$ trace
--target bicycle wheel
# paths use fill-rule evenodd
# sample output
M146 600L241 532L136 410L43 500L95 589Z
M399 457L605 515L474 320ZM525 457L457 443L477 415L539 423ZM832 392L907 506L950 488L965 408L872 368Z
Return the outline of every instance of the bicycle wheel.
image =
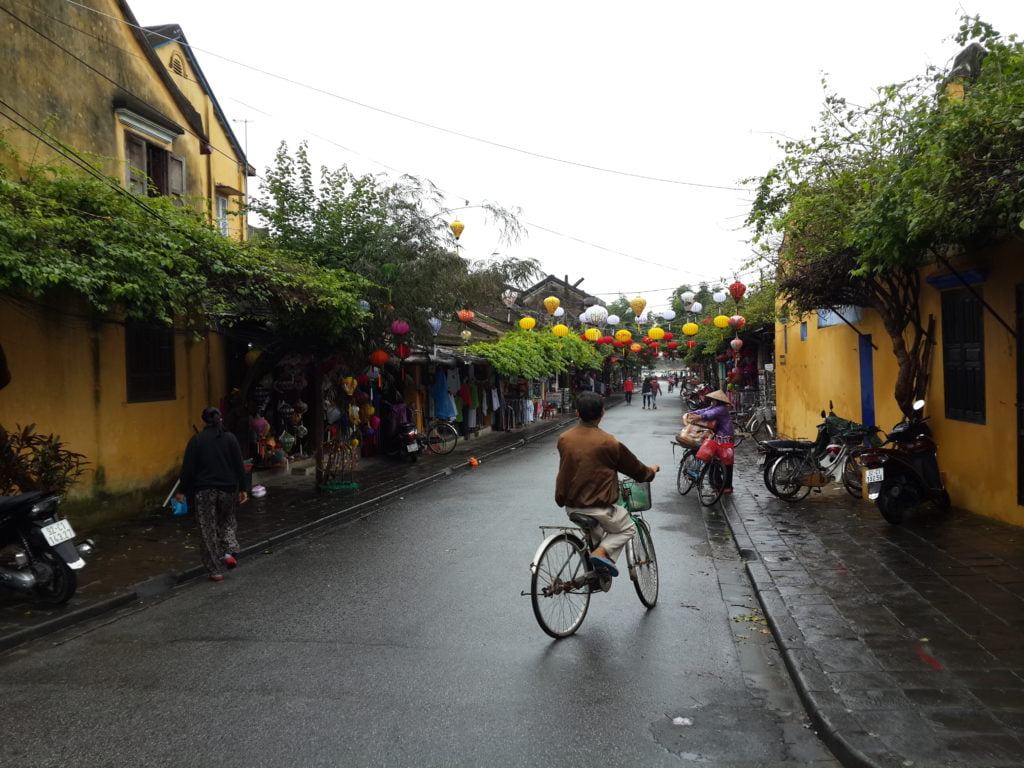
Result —
M810 491L810 487L801 483L802 478L814 470L807 466L806 458L802 455L790 453L779 458L772 467L769 480L776 496L786 501L798 501L805 497Z
M851 453L847 456L844 466L842 479L844 487L850 495L856 498L862 498L861 469L862 465L857 454Z
M657 601L659 586L658 569L655 551L649 527L644 520L634 518L637 530L627 546L627 562L630 576L640 601L648 608L653 608Z
M767 421L763 419L757 419L750 431L752 436L755 441L760 442L775 438L775 432L773 426Z
M454 426L447 422L436 422L428 429L427 436L427 446L429 450L438 455L446 455L451 453L457 444L458 434Z
M538 623L543 631L555 639L566 637L574 633L582 623L589 607L591 591L585 575L589 567L584 557L585 552L579 540L569 534L562 534L552 539L541 552L534 568L531 583L531 600L534 613Z
M697 482L698 496L701 504L705 506L711 506L719 500L723 493L725 477L724 467L717 457L707 462L701 472Z
M680 494L685 496L690 491L697 480L700 474L702 466L702 462L697 458L694 449L688 449L684 454L681 461L677 477L677 489Z

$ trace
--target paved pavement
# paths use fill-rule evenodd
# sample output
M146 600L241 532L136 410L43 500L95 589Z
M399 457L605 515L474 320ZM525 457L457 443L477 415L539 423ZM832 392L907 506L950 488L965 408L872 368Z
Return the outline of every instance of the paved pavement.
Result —
M842 489L829 489L790 506L765 491L746 445L739 451L735 494L704 513L711 527L728 528L744 558L765 614L817 731L845 766L1021 766L1024 762L1024 591L1024 530L956 510L941 519L925 516L897 528L884 523L871 503L849 497ZM202 576L192 520L156 513L97 533L100 552L82 573L81 590L66 608L47 609L0 596L0 651ZM381 459L363 461L357 474L359 491L315 494L312 477L280 476L268 480L269 496L244 506L239 525L243 559L258 557L284 541L321 526L350 520L456 471L469 471L468 456L488 461L562 428L573 420L564 418L535 423L515 433L493 433L461 443L453 454L404 465ZM666 429L675 424L676 410L665 407ZM695 507L696 499L679 499L688 511Z

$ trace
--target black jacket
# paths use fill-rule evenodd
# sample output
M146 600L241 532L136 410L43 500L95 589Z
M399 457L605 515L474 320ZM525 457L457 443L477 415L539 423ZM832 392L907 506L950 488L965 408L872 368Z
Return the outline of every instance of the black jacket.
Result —
M238 440L232 433L220 430L212 426L208 426L201 432L192 437L186 449L182 469L180 491L189 496L198 490L213 489L229 491L245 490L245 471Z

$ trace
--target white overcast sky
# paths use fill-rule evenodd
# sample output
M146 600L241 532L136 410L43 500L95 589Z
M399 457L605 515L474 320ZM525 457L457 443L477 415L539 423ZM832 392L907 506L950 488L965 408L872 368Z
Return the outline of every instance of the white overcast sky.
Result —
M639 179L547 160L446 133L357 105L365 105L487 141L576 163L692 184L737 187L743 177L762 174L778 159L777 135L806 136L822 105L821 76L850 101L866 103L876 86L912 77L931 64L946 67L959 50L953 40L961 13L979 14L1003 33L1024 33L1024 1L1014 0L902 0L734 2L604 2L569 0L486 2L251 0L241 4L200 0L129 0L142 25L179 23L193 47L221 105L233 123L240 141L247 141L249 160L262 175L280 142L308 141L314 165L347 166L359 173L407 173L428 178L447 193L452 206L489 201L520 209L529 234L512 247L499 243L497 230L475 210L462 211L464 255L484 259L495 253L538 258L546 272L585 280L581 287L610 301L619 292L646 297L652 309L665 308L669 291L685 281L731 279L751 252L743 225L751 193Z

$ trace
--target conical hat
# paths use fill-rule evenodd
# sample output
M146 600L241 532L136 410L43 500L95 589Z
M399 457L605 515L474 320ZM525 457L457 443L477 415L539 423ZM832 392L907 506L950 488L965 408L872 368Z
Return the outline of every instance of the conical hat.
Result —
M732 404L727 393L720 389L705 395L708 399L715 400L728 404Z

